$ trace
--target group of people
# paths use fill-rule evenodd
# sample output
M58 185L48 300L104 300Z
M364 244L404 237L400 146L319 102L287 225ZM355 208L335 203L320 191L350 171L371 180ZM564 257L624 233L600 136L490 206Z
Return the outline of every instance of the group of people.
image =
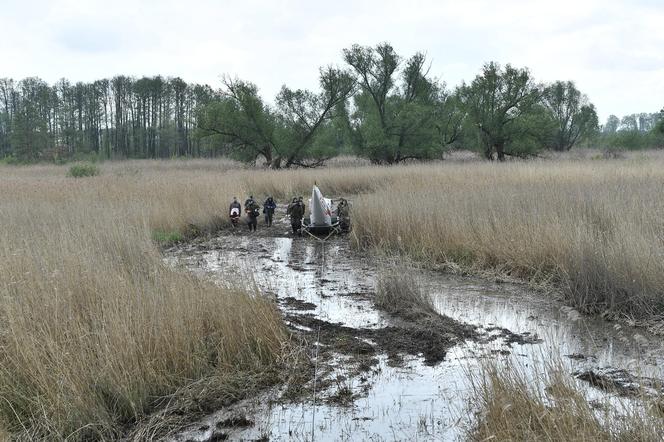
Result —
M305 213L305 205L302 197L294 197L288 206L286 214L290 216L293 233L301 235L302 223L302 219ZM256 231L259 217L261 213L260 205L256 201L253 196L250 196L244 203L246 217L248 226L250 231ZM263 204L262 212L265 218L265 223L268 227L272 226L274 215L277 205L273 197L269 195ZM242 210L242 206L235 196L229 208L229 215L234 228L239 223Z

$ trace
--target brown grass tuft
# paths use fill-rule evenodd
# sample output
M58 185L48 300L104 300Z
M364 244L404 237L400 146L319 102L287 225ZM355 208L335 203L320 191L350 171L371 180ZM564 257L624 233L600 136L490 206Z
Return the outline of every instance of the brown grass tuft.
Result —
M592 407L583 393L575 384L573 379L559 366L550 366L544 374L544 378L537 381L529 380L522 370L512 365L503 366L489 365L479 374L471 375L474 394L480 409L478 416L479 420L469 438L475 441L541 441L661 441L660 431L664 422L661 417L654 416L634 405L618 410L609 405L597 409ZM539 385L547 385L545 390L539 390Z
M375 299L375 304L381 309L393 314L400 316L422 316L422 314L430 314L435 315L436 313L431 296L423 289L421 284L410 270L405 267L393 265L387 268L378 276Z

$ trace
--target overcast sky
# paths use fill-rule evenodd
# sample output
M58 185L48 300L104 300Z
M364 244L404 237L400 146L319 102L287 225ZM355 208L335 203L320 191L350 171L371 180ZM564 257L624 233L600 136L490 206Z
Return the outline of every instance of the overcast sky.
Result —
M119 74L179 76L187 81L206 83L218 88L220 75L226 73L255 82L270 101L283 83L293 87L317 88L318 66L341 63L341 49L355 43L371 45L388 40L401 55L408 56L419 50L427 53L432 63L432 72L452 87L477 75L483 63L492 60L530 69L538 81L571 80L595 103L602 121L610 114L622 115L639 112L655 112L664 107L664 0L569 0L539 1L517 0L420 1L414 0L339 1L174 0L0 0L0 77L38 76L51 83L64 76L73 81L89 81Z

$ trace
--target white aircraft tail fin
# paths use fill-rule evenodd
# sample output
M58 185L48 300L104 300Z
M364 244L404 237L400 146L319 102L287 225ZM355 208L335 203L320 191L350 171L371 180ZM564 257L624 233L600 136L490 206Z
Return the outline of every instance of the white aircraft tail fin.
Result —
M314 184L310 204L310 224L314 226L331 226L332 222L331 217L331 200L323 197L318 187Z

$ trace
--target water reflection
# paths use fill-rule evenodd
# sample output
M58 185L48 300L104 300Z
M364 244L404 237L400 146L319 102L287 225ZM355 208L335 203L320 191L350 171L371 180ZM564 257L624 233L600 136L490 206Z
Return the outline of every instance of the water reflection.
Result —
M407 357L402 367L392 367L382 354L376 367L363 377L350 377L347 382L354 392L365 391L347 408L318 403L315 407L309 399L305 403L269 405L270 394L238 404L253 416L256 426L231 435L232 439L251 439L268 436L270 440L445 440L463 439L471 423L473 405L469 396L468 373L480 370L482 362L488 360L511 361L524 368L524 375L537 382L541 377L544 363L557 357L570 371L586 366L610 366L634 369L645 375L662 378L664 348L660 340L647 335L642 331L585 318L558 302L517 285L492 283L475 278L457 277L424 270L416 270L431 292L437 311L460 321L480 326L485 332L485 342L475 343L467 342L452 349L443 362L433 367L424 365L420 357ZM194 246L170 250L167 261L182 264L201 275L222 281L230 275L251 275L259 286L283 300L290 298L313 304L312 310L303 312L295 304L281 303L282 310L291 314L313 314L323 320L356 328L383 328L389 321L375 309L370 299L379 265L351 251L347 242L339 239L325 243L301 238L278 238L232 236L217 238L201 249ZM500 339L489 339L497 327L542 339L539 344L507 345ZM183 433L178 439L206 440L228 410L223 410L203 421L210 429ZM346 376L345 356L338 355L333 375ZM592 397L600 397L604 393L588 390Z

